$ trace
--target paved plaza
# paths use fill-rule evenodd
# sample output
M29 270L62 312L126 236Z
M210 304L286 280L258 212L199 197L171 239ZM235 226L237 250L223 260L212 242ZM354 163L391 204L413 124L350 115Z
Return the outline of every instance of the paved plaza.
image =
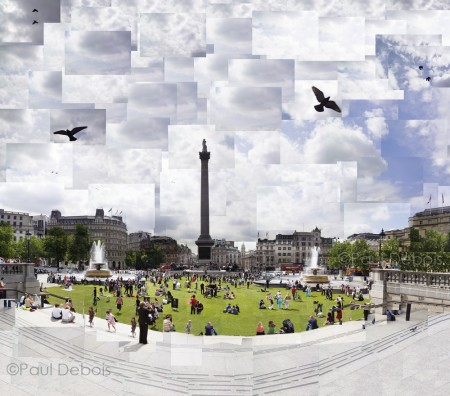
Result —
M384 316L377 315L375 325L371 324L371 317L363 330L361 320L301 333L255 337L220 336L214 337L201 337L176 333L162 333L149 331L148 345L139 345L137 338L129 337L130 327L118 322L116 333L108 333L105 320L96 317L93 328L86 327L88 317L76 313L76 324L65 324L50 321L51 307L31 312L23 310L0 308L0 389L2 394L19 395L95 395L100 394L121 395L329 395L337 394L354 395L415 395L423 394L448 395L450 361L448 349L444 347L450 342L450 314L435 314L429 317L426 311L413 312L411 321L407 322L400 316L396 322L386 322Z

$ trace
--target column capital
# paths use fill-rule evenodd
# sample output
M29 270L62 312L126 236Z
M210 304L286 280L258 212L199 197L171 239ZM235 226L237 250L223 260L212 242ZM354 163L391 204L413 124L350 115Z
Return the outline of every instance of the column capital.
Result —
M201 151L203 152L199 152L199 156L200 160L209 160L210 158L210 152L209 152Z

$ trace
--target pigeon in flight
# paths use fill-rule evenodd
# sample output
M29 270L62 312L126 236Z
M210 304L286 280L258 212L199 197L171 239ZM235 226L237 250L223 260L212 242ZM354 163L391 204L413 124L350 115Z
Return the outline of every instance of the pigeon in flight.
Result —
M417 328L417 324L414 328L410 329L411 332L414 332Z
M38 24L38 23L35 19L32 24L35 25L33 24Z
M38 12L38 10L37 9L33 9L32 12Z
M73 128L70 132L67 128L67 130L61 130L54 132L54 134L65 135L69 137L70 141L76 141L77 139L74 135L82 130L87 128L87 126L82 126L84 127L77 127Z
M317 112L322 112L324 111L324 107L329 108L335 111L340 113L341 111L340 107L333 101L329 101L330 97L325 98L325 97L322 91L321 91L317 88L313 86L312 89L317 99L320 103L319 105L314 106Z
M427 77L425 80L429 82L430 80L431 82L431 77Z
M419 66L419 70L423 70L423 66Z

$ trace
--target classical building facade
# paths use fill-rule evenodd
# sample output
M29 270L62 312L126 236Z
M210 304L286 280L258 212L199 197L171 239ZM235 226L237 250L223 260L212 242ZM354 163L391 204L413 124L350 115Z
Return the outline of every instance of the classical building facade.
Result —
M326 265L326 258L328 251L333 246L333 238L325 238L321 236L321 229L316 228L310 232L298 232L296 231L292 234L277 234L275 239L262 239L258 238L256 249L257 268L261 270L280 267L286 264L305 265L310 256L313 247L320 248L319 253L320 265Z
M434 230L444 234L450 233L450 206L444 206L446 207L428 209L417 213L410 217L409 218L409 227L413 227L418 230L420 235L424 236L426 230Z
M131 250L137 252L143 249L142 246L142 241L146 240L151 238L151 233L146 232L142 231L132 233L128 234L128 250Z
M241 261L241 254L238 248L234 246L234 241L227 241L224 239L220 240L218 239L214 239L214 244L212 248L212 257L211 262L220 266L235 265L240 265Z
M33 218L29 213L18 212L10 211L5 211L4 209L0 209L0 221L11 225L13 229L14 237L14 241L20 241L26 239L27 232L31 233L31 235L34 235Z
M45 238L48 232L48 230L49 216L41 214L39 215L34 215L32 216L33 228L33 233L36 237L40 239Z
M105 216L103 209L97 209L94 216L63 216L59 210L52 210L48 226L49 230L55 227L60 227L70 234L74 234L76 230L76 226L79 224L86 226L89 232L89 236L91 240L102 240L105 246L105 251L110 269L121 269L125 268L125 262L127 246L127 230L126 225L123 221L121 216Z

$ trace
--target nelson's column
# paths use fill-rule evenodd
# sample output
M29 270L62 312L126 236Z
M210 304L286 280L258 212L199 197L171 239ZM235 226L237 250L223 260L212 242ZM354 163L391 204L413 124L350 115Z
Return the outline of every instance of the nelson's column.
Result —
M199 239L195 242L198 247L198 259L199 264L209 264L211 261L211 249L214 244L214 242L209 234L209 192L208 169L208 162L210 158L210 152L207 151L206 141L204 138L202 150L199 154L201 162L201 211L200 224L201 226Z

